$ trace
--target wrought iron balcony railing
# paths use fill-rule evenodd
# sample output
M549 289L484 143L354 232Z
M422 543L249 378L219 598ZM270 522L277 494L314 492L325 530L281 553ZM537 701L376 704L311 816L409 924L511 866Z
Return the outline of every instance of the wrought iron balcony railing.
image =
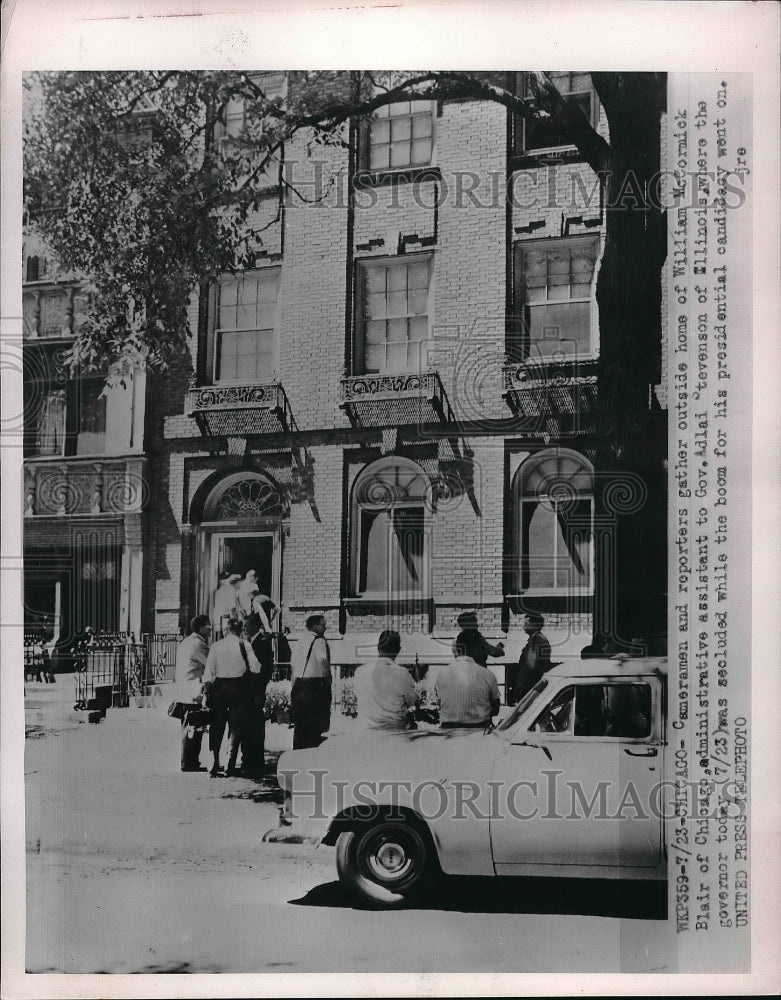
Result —
M453 414L439 375L435 370L422 373L370 374L342 377L340 384L340 407L344 409L354 426L385 427L401 424L424 423L434 420L449 423L453 421Z
M244 437L256 434L271 433L289 426L289 405L282 385L278 382L203 386L190 388L185 403L185 414L193 418L204 436Z
M585 362L547 363L514 362L503 366L503 396L514 413L520 416L535 417L540 416L557 417L566 416L592 419L597 395L596 361L590 360Z

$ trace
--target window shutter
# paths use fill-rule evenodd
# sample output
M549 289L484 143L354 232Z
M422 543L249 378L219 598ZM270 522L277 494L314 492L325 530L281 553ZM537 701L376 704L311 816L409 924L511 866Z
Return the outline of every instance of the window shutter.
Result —
M366 268L357 262L355 274L355 304L353 328L352 361L353 374L362 373L364 369L365 350L364 352L366 320Z
M525 269L525 255L522 242L516 242L514 246L513 279L513 306L508 333L508 353L512 361L519 361L525 359L528 349L528 310L526 304L526 297L524 273Z

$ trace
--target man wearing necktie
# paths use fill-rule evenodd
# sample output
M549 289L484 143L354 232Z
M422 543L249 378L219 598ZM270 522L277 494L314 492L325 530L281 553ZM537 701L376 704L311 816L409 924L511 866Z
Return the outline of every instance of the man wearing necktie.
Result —
M221 774L220 755L226 724L229 725L229 755L226 776L235 775L237 754L247 721L250 697L246 675L259 675L261 670L260 664L249 643L241 639L242 623L232 618L228 623L226 637L212 644L207 657L203 678L203 688L212 716L209 737L209 747L214 759L210 774L213 778Z

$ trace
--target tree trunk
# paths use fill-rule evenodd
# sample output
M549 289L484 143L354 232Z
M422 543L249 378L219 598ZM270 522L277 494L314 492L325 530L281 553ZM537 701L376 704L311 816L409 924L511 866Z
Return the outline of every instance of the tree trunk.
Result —
M664 74L594 74L594 83L607 115L610 132L610 150L605 172L606 242L597 284L600 342L595 468L596 579L594 633L617 649L647 652L652 648L652 630L665 620L666 562L666 482L663 463L666 452L665 422L652 390L660 382L661 336L661 268L667 252L664 213L649 201L648 193L659 170L660 121L665 99Z

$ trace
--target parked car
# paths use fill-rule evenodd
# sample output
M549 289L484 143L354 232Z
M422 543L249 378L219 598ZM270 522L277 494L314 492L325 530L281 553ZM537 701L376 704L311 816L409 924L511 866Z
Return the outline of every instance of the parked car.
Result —
M658 879L667 877L663 816L666 731L666 658L616 659L567 661L549 671L497 727L486 731L424 728L402 733L371 732L329 738L317 749L290 751L280 757L279 776L285 795L287 820L296 832L335 846L338 876L356 895L391 906L420 889L435 872L457 875L505 875Z

